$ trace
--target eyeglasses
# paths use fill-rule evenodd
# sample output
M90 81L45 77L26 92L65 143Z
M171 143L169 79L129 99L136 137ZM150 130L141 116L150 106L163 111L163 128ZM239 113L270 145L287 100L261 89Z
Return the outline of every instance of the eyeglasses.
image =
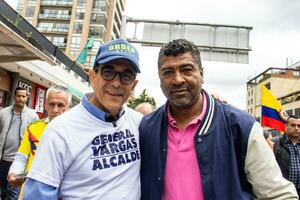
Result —
M119 71L114 70L112 66L105 66L101 68L101 76L104 80L109 81L113 80L118 75L119 75L120 81L125 85L129 85L135 80L136 76L136 74L132 72L127 71L121 72L117 72Z

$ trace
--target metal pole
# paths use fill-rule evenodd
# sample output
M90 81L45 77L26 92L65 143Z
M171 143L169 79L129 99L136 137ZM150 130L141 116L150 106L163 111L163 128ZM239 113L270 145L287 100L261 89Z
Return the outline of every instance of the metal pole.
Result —
M127 20L127 16L123 15L122 18L120 34L120 38L126 38L126 28Z

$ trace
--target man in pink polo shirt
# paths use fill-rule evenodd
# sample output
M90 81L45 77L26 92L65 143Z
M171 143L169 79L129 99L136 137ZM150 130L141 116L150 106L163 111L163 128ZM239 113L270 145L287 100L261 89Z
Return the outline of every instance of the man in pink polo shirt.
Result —
M167 103L149 115L144 117L139 127L141 155L141 200L202 200L206 199L213 200L290 199L298 199L296 191L292 183L283 178L272 151L266 143L261 126L247 113L227 104L216 101L202 88L203 80L203 70L198 47L191 42L184 39L178 39L168 43L159 51L158 68L162 91L167 98Z

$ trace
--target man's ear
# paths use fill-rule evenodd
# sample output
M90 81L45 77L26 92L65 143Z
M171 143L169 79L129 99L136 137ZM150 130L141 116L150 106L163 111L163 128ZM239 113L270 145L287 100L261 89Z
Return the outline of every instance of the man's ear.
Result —
M136 86L138 82L138 80L134 80L134 82L132 84L132 92Z
M203 85L204 81L204 77L203 76L204 74L203 67L200 71L200 73L202 77L202 81L201 81Z
M94 70L90 69L88 73L89 81L89 82L94 89L94 80L97 74L96 73Z

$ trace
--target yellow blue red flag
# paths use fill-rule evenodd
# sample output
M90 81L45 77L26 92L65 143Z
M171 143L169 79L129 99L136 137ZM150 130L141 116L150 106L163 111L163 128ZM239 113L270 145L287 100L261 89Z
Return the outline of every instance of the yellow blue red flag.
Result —
M281 119L280 114L279 114L282 109L282 107L281 105L268 89L266 87L263 83L262 86L262 107L261 124L262 126L266 126L282 132L285 130L285 122Z

